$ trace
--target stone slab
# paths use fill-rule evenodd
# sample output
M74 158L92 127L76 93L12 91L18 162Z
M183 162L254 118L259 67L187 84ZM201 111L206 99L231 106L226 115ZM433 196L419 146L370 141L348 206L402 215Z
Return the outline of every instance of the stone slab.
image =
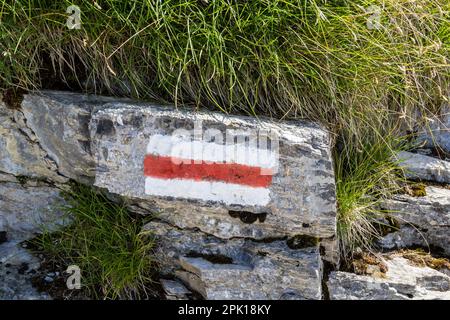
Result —
M29 186L8 182L0 183L0 231L6 231L8 240L25 240L33 238L36 234L40 233L44 230L56 230L57 227L63 225L69 221L63 218L63 214L58 210L58 206L62 205L64 201L60 195L60 190L56 188L43 184L33 186Z
M387 213L391 217L396 221L400 229L383 237L378 243L383 249L392 249L417 246L427 247L432 246L437 248L450 257L450 189L428 186L425 190L427 195L420 197L415 197L407 195L397 195L392 199L384 201L381 206Z
M443 273L428 267L421 267L413 265L410 261L402 257L392 257L394 258L384 260L388 270L383 277L365 275L361 275L345 272L332 272L327 283L331 300L450 300L450 277Z
M296 249L292 249L287 246L286 241L275 241L267 243L241 239L224 240L198 232L190 230L179 230L165 223L157 221L153 221L145 226L144 230L151 231L156 237L158 248L155 253L163 274L170 275L174 274L193 290L199 293L206 299L321 299L322 263L318 245Z
M400 165L406 170L404 170L406 177L416 180L429 181L441 183L450 183L450 162L421 154L402 151L397 156L400 162Z
M160 218L180 227L197 227L204 232L224 238L243 237L263 238L299 234L305 234L317 237L333 237L336 229L336 207L334 175L327 132L317 125L306 122L276 122L263 119L259 120L247 117L227 116L215 113L195 112L147 104L113 103L94 112L91 124L91 136L96 163L96 174L95 185L144 204L141 206L156 210ZM241 190L235 183L226 183L225 189L216 188L215 182L191 179L181 179L186 196L179 192L179 179L166 178L156 184L151 180L152 188L148 189L148 176L144 175L144 161L149 155L148 150L169 153L181 146L200 144L208 146L203 150L224 147L227 143L205 142L207 130L216 130L225 137L229 132L239 132L240 137L250 132L270 132L271 137L278 142L276 169L268 186L260 188L244 186ZM179 133L178 129L191 130L190 140L176 141L172 146L169 138ZM203 130L198 141L195 130L199 121ZM239 213L247 214L247 221L243 222L239 217ZM258 159L250 157L243 162L257 163ZM214 185L209 189L203 189L205 184ZM156 149L154 144L162 141ZM159 169L157 164L150 169ZM237 147L246 146L245 142Z

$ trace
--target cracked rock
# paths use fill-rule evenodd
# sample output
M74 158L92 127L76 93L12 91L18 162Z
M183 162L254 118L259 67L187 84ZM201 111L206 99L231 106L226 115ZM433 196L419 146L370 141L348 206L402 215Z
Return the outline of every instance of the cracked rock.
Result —
M113 101L112 98L92 96L66 92L43 91L38 93L26 94L22 103L21 107L26 120L26 125L35 135L41 146L58 167L58 172L64 176L85 183L91 183L95 174L95 167L90 148L89 124L91 117L91 113L94 107L100 107L104 104Z
M160 282L165 293L166 299L169 300L188 300L192 293L192 292L185 287L181 282L175 280L161 279Z
M322 259L330 263L336 267L339 267L340 263L340 257L339 242L336 237L332 237L332 238L321 239L320 244L321 249L323 250Z
M206 299L321 299L321 285L322 265L318 245L301 249L290 249L284 241L279 240L268 243L262 242L256 242L246 239L234 239L224 240L198 232L187 230L179 230L159 221L152 221L143 228L154 233L157 239L158 247L156 254L163 274L174 274L189 287L200 294Z
M395 256L384 261L388 270L383 276L373 276L361 275L345 272L331 272L327 284L331 300L429 300L433 299L446 300L450 300L450 277L443 273L428 267L422 267L416 266L410 261L402 257Z
M398 154L397 158L400 160L400 164L405 170L405 174L408 178L417 180L432 181L440 183L450 183L450 162L443 160L420 154L402 151Z
M428 186L426 189L426 196L420 197L415 197L407 195L398 195L382 204L382 208L388 211L388 215L395 219L399 225L400 229L383 237L378 243L383 249L391 249L418 246L426 247L431 246L436 247L443 251L446 255L450 255L450 190L438 187Z
M12 241L0 245L0 300L47 300L51 299L48 294L38 292L32 285L33 272L39 268L40 264L38 259L26 250L20 247L18 241Z
M3 182L2 173L18 176L25 176L40 179L50 179L53 181L62 183L68 180L57 174L57 168L55 163L47 157L47 153L41 149L34 135L28 131L23 122L23 115L21 111L8 109L0 100L0 180Z
M28 186L17 183L8 182L6 183L0 183L0 231L7 231L8 239L23 240L29 239L41 232L44 227L50 230L68 222L62 217L62 213L57 210L57 206L62 204L63 200L59 194L59 190L44 184L38 184L35 186Z

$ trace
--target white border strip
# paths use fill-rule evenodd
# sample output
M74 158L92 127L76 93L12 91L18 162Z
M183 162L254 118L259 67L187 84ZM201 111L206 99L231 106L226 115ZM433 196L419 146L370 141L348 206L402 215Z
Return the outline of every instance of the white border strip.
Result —
M157 196L169 196L177 198L198 199L208 201L222 202L228 205L235 205L264 206L268 204L270 200L269 192L269 188L258 188L235 184L213 181L199 181L184 179L163 179L146 177L145 184L145 194Z
M195 161L216 162L221 162L241 164L256 167L275 169L278 167L278 153L271 150L256 148L252 146L241 144L220 144L212 142L205 142L196 140L192 141L185 137L156 134L150 137L147 147L147 154L171 157L183 159L190 159Z

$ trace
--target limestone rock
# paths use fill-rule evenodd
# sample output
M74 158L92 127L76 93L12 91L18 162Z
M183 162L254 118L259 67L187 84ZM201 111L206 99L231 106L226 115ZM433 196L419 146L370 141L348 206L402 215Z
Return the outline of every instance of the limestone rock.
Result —
M440 183L450 183L450 162L427 156L421 154L417 154L403 151L398 154L397 158L401 161L401 165L405 170L405 174L408 178L421 180L428 181L432 181Z
M21 107L25 117L27 126L35 135L41 146L58 167L58 172L66 177L87 183L93 181L94 171L95 165L91 154L90 145L89 123L91 118L91 113L94 107L100 107L104 104L113 101L112 98L101 97L65 92L43 91L39 93L25 94Z
M185 287L181 282L175 280L161 279L160 282L162 286L166 296L167 301L168 300L188 300L192 293L192 292Z
M135 201L130 207L131 210L142 214L155 213L159 219L183 229L189 229L198 228L204 232L223 239L228 239L236 237L241 237L262 240L268 238L280 238L285 236L290 233L279 226L283 223L281 218L268 216L265 214L260 215L247 212L243 212L235 211L235 215L227 209L218 206L212 207L200 206L188 203L175 205L168 201L162 201L159 200L150 202ZM265 219L262 222L258 217L264 215Z
M249 237L259 239L289 235L302 234L318 237L334 237L336 226L335 185L327 132L316 125L306 122L282 123L245 117L236 117L213 113L199 113L152 105L116 103L94 112L91 126L91 134L97 166L95 185L104 188L113 193L121 195L140 203L142 207L157 211L159 218L182 228L198 228L202 231L222 238ZM196 123L201 121L204 131L215 130L224 135L231 131L240 130L241 136L245 136L245 132L265 131L271 133L279 143L279 157L276 171L268 188L254 193L254 197L249 197L242 203L205 199L186 196L170 196L179 189L168 189L167 183L163 182L158 188L146 190L146 178L144 174L144 164L150 139L158 136L162 140L170 136L178 129L195 130ZM211 188L210 192L203 192L202 196L214 198L218 194ZM245 196L231 192L223 194L240 200ZM227 146L217 142L207 142L216 147ZM185 189L186 193L196 193L195 187ZM269 201L264 204L258 202L261 197ZM154 195L160 191L170 195ZM160 149L168 149L167 145L163 143ZM242 213L245 217L244 222L240 219ZM195 145L194 138L188 142Z
M395 219L401 228L397 231L387 235L378 242L382 248L391 249L415 246L421 246L428 247L429 245L440 248L445 254L450 255L450 189L428 186L426 189L426 196L420 197L414 197L407 195L398 195L382 204L382 208L388 211L388 215Z
M19 183L19 181L17 177L13 175L9 174L1 173L0 171L0 183L5 182L10 182Z
M50 179L57 182L64 182L67 180L57 174L57 168L55 163L48 157L46 152L42 150L34 135L28 131L26 126L23 121L23 114L18 110L10 110L0 101L0 173L9 174L17 176L24 176L41 179ZM1 181L4 181L1 176Z
M233 239L225 240L188 230L179 230L159 221L153 221L146 225L144 229L152 232L157 238L158 248L156 255L161 267L163 274L174 274L192 289L198 292L206 299L321 299L321 283L322 265L318 245L311 247L295 249L289 248L284 240L275 241L268 243L256 242L244 239Z
M330 263L335 267L339 267L340 263L340 257L339 242L337 238L335 237L331 237L333 238L329 238L321 239L320 244L321 249L323 250L322 259Z
M20 244L16 241L12 241L0 245L0 300L47 300L51 299L49 295L45 293L39 293L32 285L31 279L34 272L39 268L40 264L39 260L34 256L24 249L20 247Z
M426 231L406 225L403 225L399 231L388 234L377 242L380 247L386 250L391 250L400 248L421 247L428 248L433 251L448 256L450 256L449 244L450 245L449 239L450 229L449 227L434 228L426 229Z
M5 183L0 183L0 231L6 231L8 239L21 240L31 239L36 234L41 232L43 227L47 228L50 230L68 222L63 218L61 212L57 211L57 206L62 204L63 199L59 196L59 190L44 184L38 184L34 186L30 186L22 185L18 183L7 182Z
M443 273L428 267L420 267L413 265L411 261L398 256L385 260L388 270L383 277L360 275L344 272L332 272L329 277L328 286L329 293L332 300L422 300L437 299L450 300L450 277Z
M418 142L425 142L425 147L432 148L436 146L442 150L448 155L450 155L450 107L447 106L443 108L441 116L434 119L433 123L431 123L429 127L419 132Z

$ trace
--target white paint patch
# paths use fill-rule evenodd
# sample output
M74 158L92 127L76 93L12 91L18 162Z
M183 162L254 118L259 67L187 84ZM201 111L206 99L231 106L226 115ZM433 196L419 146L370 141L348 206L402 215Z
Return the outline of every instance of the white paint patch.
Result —
M221 202L228 205L264 206L268 204L270 200L269 192L269 188L258 188L235 184L213 181L199 181L183 179L162 179L146 177L145 184L145 193L149 195L190 199L198 199L206 201L210 201Z
M172 136L156 134L150 137L150 140L147 146L147 154L171 157L182 159L190 159L196 161L200 161L222 163L232 163L241 164L268 169L272 169L272 175L278 168L279 158L278 149L276 151L258 148L256 146L241 144L220 144L212 142L198 141L192 141L189 137L177 136Z
M121 126L125 125L123 123L122 115L119 114L117 117L117 123Z

